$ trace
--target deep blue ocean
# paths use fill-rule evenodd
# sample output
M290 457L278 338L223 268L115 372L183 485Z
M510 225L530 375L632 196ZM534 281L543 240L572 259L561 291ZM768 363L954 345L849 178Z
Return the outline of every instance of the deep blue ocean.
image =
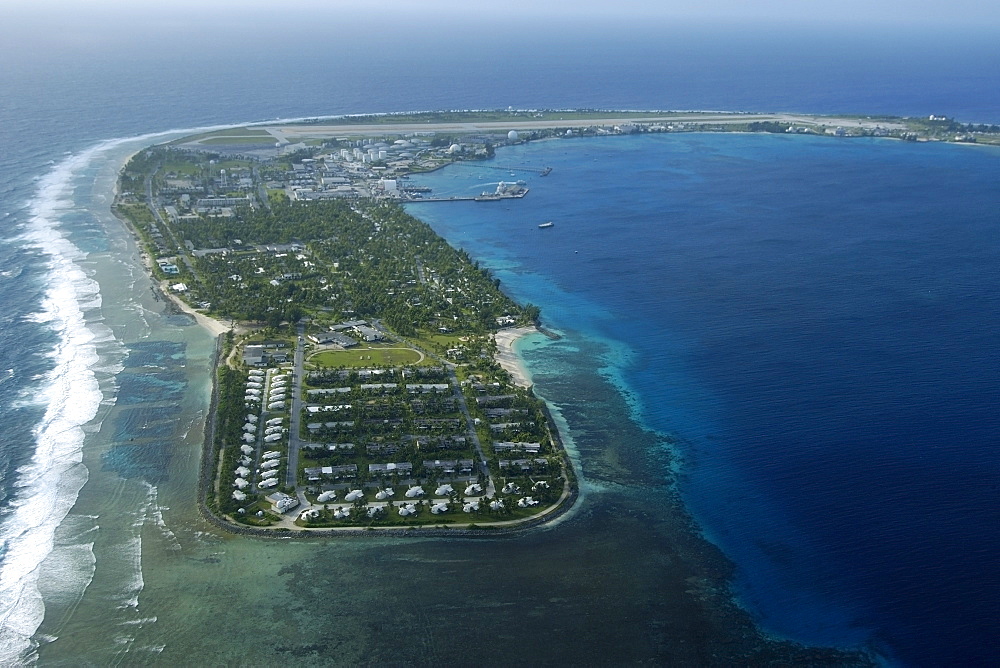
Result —
M559 406L599 375L627 399L634 423L656 435L655 447L632 453L644 474L621 484L637 489L674 482L705 535L736 563L735 589L740 601L770 633L808 643L869 648L902 665L991 665L1000 660L1000 364L1000 148L764 135L695 134L581 139L528 144L500 151L498 164L554 168L548 177L526 176L531 192L518 203L417 205L410 210L494 271L515 298L541 305L543 324L563 334L561 341L530 339L522 350L542 394ZM181 128L329 114L459 108L716 109L907 115L947 114L963 121L1000 123L1000 43L990 35L715 29L640 30L628 40L576 25L562 31L503 34L484 29L416 49L351 36L302 44L283 32L266 52L257 47L264 31L222 36L198 49L177 49L167 27L144 41L72 42L26 54L23 44L0 46L0 381L0 629L25 625L9 616L25 596L32 555L45 556L45 540L35 546L17 514L41 488L47 470L77 470L80 426L97 414L102 395L90 369L107 361L115 338L88 314L101 300L77 265L86 254L105 250L99 228L80 203L91 198L100 142ZM460 166L421 177L438 192L477 193L507 174ZM124 405L132 394L127 372L112 391ZM583 475L604 465L580 452ZM183 392L183 382L170 376L171 391Z
M1000 496L996 481L1000 364L994 350L1000 319L997 191L1000 157L995 151L871 140L840 142L819 138L716 134L570 140L503 151L504 164L553 166L551 176L533 179L524 206L416 205L410 208L476 257L485 257L514 296L541 305L544 321L606 346L599 368L630 398L640 424L676 441L685 500L712 539L744 568L738 584L742 596L773 631L822 644L872 640L913 652L907 660L985 662L996 648L968 644L969 638L993 638L1000 613L1000 582L991 568L1000 552ZM479 189L491 172L462 166L421 179L444 193ZM526 353L543 387L549 345ZM555 226L541 231L536 224L549 219Z

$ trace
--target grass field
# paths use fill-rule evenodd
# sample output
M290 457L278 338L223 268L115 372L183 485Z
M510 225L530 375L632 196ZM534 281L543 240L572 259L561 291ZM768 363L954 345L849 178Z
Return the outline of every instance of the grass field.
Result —
M457 334L440 334L421 331L418 335L411 337L411 341L418 346L442 354L449 348L453 348L464 343L463 339L467 340L469 335Z
M169 143L174 144L180 144L193 142L216 143L238 143L251 141L258 143L265 141L273 141L271 135L265 130L257 128L238 127L187 136Z
M415 350L404 348L369 348L367 349L356 349L341 351L322 351L310 356L308 361L319 366L357 368L379 366L398 366L415 365L422 361L423 355Z
M203 145L227 145L250 144L273 144L275 139L266 134L261 135L241 136L211 137L198 142Z

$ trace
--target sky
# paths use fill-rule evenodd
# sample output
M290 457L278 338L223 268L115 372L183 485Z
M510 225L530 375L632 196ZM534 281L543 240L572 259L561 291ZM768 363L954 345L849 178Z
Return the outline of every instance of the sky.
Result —
M206 54L228 66L250 68L290 62L322 52L344 68L373 59L416 67L418 75L446 73L455 66L454 54L495 60L500 68L505 53L544 52L549 58L582 53L599 66L603 55L627 55L636 67L665 70L688 57L704 57L706 44L720 44L732 59L748 54L770 66L791 67L802 53L830 58L817 77L841 72L862 75L868 71L911 70L965 55L961 62L977 62L976 54L985 54L982 76L994 76L1000 32L1000 3L967 0L575 0L570 3L547 0L167 0L0 0L0 85L5 78L4 63L23 66L9 70L40 72L39 80L74 76L78 70L100 71L105 63L137 63L136 71L154 72L159 68L203 67ZM532 75L540 77L548 63L541 61ZM914 44L925 47L914 60ZM236 63L224 62L228 53Z
M316 16L392 24L406 21L464 23L490 21L506 24L531 21L627 24L652 21L661 23L719 21L749 24L796 23L819 25L878 25L931 28L1000 28L1000 6L978 0L814 0L577 0L571 3L537 0L311 0L0 0L0 15L31 22L34 30L45 22L88 21L88 17L103 21L114 16L126 25L141 25L143 19L221 22L267 21L290 26Z

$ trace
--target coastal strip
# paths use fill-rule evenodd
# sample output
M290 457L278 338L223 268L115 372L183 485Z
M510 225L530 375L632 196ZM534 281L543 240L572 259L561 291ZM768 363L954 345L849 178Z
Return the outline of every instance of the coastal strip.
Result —
M159 146L135 154L120 173L114 213L125 222L144 249L140 259L154 280L153 293L172 312L186 314L217 340L212 403L205 433L198 506L219 527L260 529L263 535L365 531L399 531L520 530L548 522L574 505L576 481L547 407L531 390L530 374L514 351L515 340L537 329L538 307L519 305L499 290L499 282L423 224L390 203L371 202L350 208L331 201L292 207L279 195L261 200L263 208L237 209L243 232L254 230L256 244L198 251L229 219L176 194L188 187L183 175L208 160L198 154L177 155ZM337 318L350 303L342 295L375 291L372 272L349 271L354 261L381 254L395 257L400 266L377 276L398 286L391 304L364 305L365 320ZM339 287L338 294L310 296L291 305L274 288L283 284L320 285L331 281ZM422 314L401 295L438 291L447 313ZM238 160L221 169L215 188L224 188L247 167ZM310 229L304 210L322 212L336 224ZM271 308L247 309L246 295L264 296ZM296 229L296 243L275 244L277 232ZM418 256L404 239L425 238ZM416 338L400 349L398 330ZM238 292L217 289L230 281L241 284ZM347 404L336 404L334 394L350 394ZM342 411L340 421L321 414ZM381 385L364 382L384 374ZM369 505L365 491L381 502Z
M216 394L212 443L205 463L216 477L207 506L228 522L291 530L336 529L334 523L348 519L363 528L385 528L400 484L411 485L406 498L418 498L436 487L432 501L405 502L391 525L462 526L459 516L413 518L424 507L436 515L454 512L453 502L482 519L511 514L500 493L519 505L520 522L539 504L564 505L554 492L576 480L533 388L532 376L515 349L521 337L540 332L537 307L517 304L499 290L499 280L403 211L401 203L425 196L427 189L407 184L408 175L450 164L492 158L500 146L563 136L689 131L813 132L849 136L850 123L879 137L907 127L889 119L834 119L844 124L830 130L831 117L714 113L602 116L555 111L545 119L484 121L473 114L459 125L467 137L427 137L450 126L433 117L419 130L375 138L359 137L368 126L282 125L278 142L261 151L213 144L208 154L195 136L137 152L120 174L116 205L146 250L142 260L155 281L154 293L217 338L226 333L214 381L227 390ZM326 135L320 148L296 143L316 132ZM464 495L440 480L469 483ZM405 350L388 344L401 336L412 341ZM502 181L494 195L484 193L479 199L508 194ZM368 505L366 487L382 504ZM376 124L383 135L396 125ZM524 180L510 186L527 193ZM521 135L536 123L543 130Z
M204 428L201 471L199 476L197 505L203 517L217 528L246 537L282 540L292 538L318 538L335 534L342 537L423 537L477 539L519 535L531 530L551 525L571 512L580 498L579 488L572 466L566 465L566 479L558 500L539 514L523 519L493 521L446 525L429 524L405 527L356 527L301 527L289 522L274 528L256 527L235 522L213 511L206 500L216 481L217 468L220 463L215 443L219 402L218 372L227 357L226 343L222 335L232 331L220 321L198 312L165 290L170 305L195 317L196 322L216 339L216 350L212 366L213 388L210 407ZM517 341L526 336L537 333L553 334L535 326L503 329L495 335L498 346L495 359L510 375L515 384L530 389L532 385L530 374L514 347ZM552 416L550 407L542 401L546 427L560 450L565 451L564 437Z
M540 331L537 327L524 327L503 329L497 332L494 337L497 349L495 358L499 365L509 374L514 383L522 387L529 388L533 385L530 373L522 359L515 350L515 343L522 338Z

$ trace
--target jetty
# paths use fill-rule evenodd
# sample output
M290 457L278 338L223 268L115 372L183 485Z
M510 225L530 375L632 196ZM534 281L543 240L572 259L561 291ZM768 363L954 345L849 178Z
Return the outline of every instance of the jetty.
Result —
M452 164L475 168L498 170L510 172L529 172L542 176L546 176L553 171L551 167L538 168L522 166L487 165L470 162L459 161Z
M407 201L428 202L457 201L494 201L510 199L519 199L524 197L528 193L529 189L523 185L523 181L513 184L506 183L501 181L494 192L487 191L475 196L424 197L415 198Z
M410 203L435 202L474 201L480 202L522 198L527 194L528 190L526 188L516 193L504 193L500 194L492 193L485 193L475 196L426 197L422 197L404 200L403 201Z

